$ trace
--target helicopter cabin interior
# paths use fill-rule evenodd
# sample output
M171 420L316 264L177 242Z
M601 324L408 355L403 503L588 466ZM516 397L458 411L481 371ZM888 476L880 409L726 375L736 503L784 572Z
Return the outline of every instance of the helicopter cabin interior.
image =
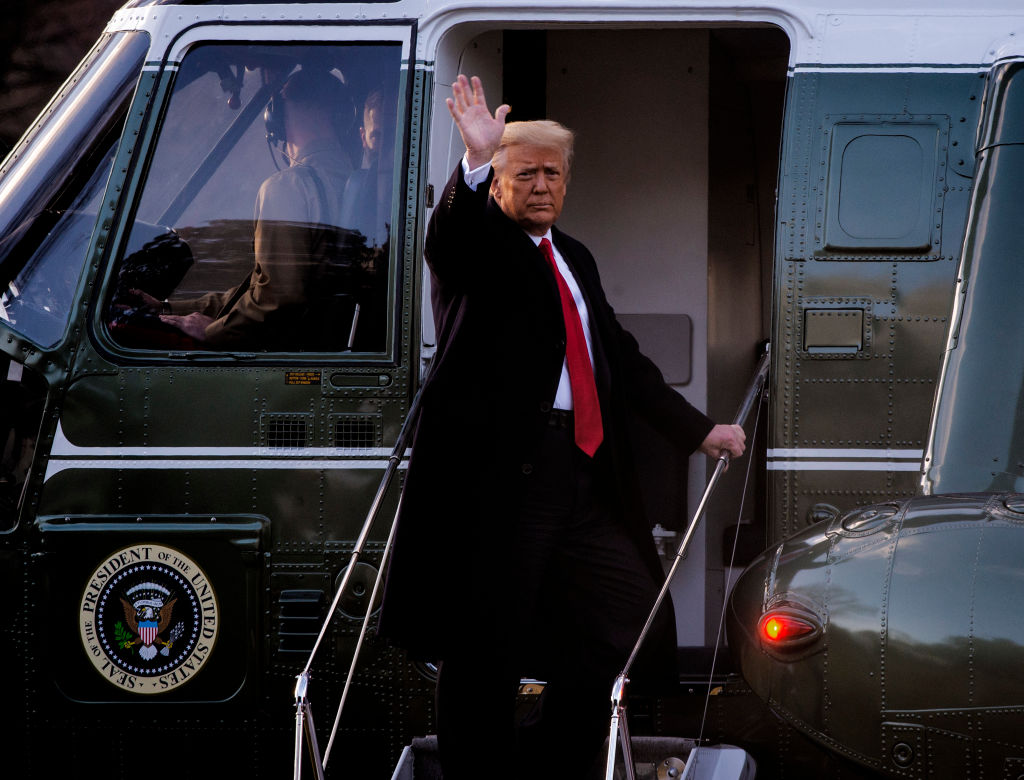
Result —
M456 74L480 75L492 110L503 101L512 107L507 121L549 118L562 122L576 133L574 159L560 229L583 240L596 258L608 298L619 319L674 387L718 422L731 422L755 368L758 347L770 332L775 199L789 44L781 29L766 27L674 27L658 29L453 29L441 42L435 65L428 183L439 193L465 150L444 103ZM744 503L747 460L728 473L687 553L688 562L672 583L681 653L700 667L717 634L734 538L759 552L765 544L763 461L758 469L757 447L749 448L754 458ZM685 463L654 431L636 429L638 460L674 459L679 480L646 497L648 520L675 534L661 539L666 568L700 499L713 463L698 454ZM432 335L429 310L424 312L424 342L429 346ZM762 442L767 421L762 413L758 437ZM732 530L741 522L745 533Z

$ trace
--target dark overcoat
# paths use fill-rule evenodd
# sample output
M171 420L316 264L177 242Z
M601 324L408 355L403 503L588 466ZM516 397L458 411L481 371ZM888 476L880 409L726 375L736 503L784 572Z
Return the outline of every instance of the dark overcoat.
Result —
M530 237L488 198L489 180L473 191L464 182L460 166L449 181L426 231L425 256L432 275L432 303L438 342L434 363L423 389L421 417L415 434L380 623L380 632L423 658L443 658L445 650L481 633L500 637L515 598L509 542L524 487L531 478L533 457L551 409L565 352L565 332L557 287L549 267ZM616 514L626 523L657 583L664 575L640 506L638 481L629 452L627 424L630 414L639 414L687 453L696 450L714 424L665 383L658 368L640 352L635 339L619 325L602 289L594 258L581 243L553 228L553 240L575 276L588 306L605 439L598 454L609 465ZM645 474L645 478L664 478L670 475Z

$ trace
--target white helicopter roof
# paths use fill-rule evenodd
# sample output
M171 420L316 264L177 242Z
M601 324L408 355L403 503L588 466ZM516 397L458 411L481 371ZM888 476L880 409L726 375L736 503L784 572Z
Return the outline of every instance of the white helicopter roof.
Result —
M116 13L107 30L144 29L150 33L155 53L161 52L186 29L199 25L240 22L293 24L321 26L325 40L336 37L335 25L349 21L361 24L376 21L386 24L408 20L417 22L416 61L433 64L443 38L459 29L472 34L487 29L517 27L569 27L771 25L785 30L791 42L790 65L792 69L898 67L917 69L986 67L995 61L1024 54L1024 4L1017 0L869 0L839 5L819 0L777 0L765 2L676 2L672 0L554 0L492 0L473 2L462 0L405 0L371 3L324 3L166 4L166 0L135 1Z

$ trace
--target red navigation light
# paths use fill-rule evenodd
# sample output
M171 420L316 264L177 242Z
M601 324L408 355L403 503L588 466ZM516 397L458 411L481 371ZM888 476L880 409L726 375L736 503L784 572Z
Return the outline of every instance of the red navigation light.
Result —
M796 642L802 644L801 640L810 640L821 632L816 620L809 616L796 615L791 610L772 610L765 614L759 622L762 639L773 645L782 645Z
M762 628L767 639L772 640L776 640L785 634L788 626L786 622L772 615L764 624Z

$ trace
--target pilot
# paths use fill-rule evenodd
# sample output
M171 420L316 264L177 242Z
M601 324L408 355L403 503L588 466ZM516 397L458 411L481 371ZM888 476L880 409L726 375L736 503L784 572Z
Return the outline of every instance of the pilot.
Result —
M254 224L254 266L240 285L228 291L208 294L197 299L160 302L147 293L135 291L146 305L161 309L160 319L206 346L221 349L281 350L328 348L344 341L352 308L348 307L345 320L332 317L332 306L345 295L333 295L342 283L340 243L341 204L345 186L353 169L350 160L342 148L335 116L337 107L347 103L346 89L336 77L323 70L303 69L292 74L268 106L265 116L269 141L280 149L289 165L263 181L256 198Z

